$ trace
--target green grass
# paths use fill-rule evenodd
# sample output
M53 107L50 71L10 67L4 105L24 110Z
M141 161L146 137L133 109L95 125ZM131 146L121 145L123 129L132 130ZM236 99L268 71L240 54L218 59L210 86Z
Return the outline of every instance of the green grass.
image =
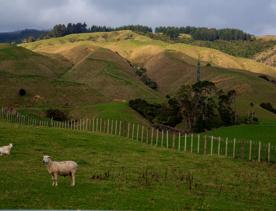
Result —
M232 139L235 138L242 140L263 141L261 142L276 144L276 121L271 121L273 122L266 122L255 125L240 125L228 127L224 127L210 131L205 134L211 135L224 137L224 138L228 137Z
M209 210L272 210L276 207L275 194L276 171L274 167L269 165L237 161L207 156L199 156L186 153L178 153L172 150L165 150L133 142L123 138L88 133L72 132L59 129L43 129L17 126L0 121L0 146L12 142L16 145L10 157L0 157L0 184L1 190L0 209L118 209L141 210L196 210L200 209ZM51 187L51 181L46 169L42 164L41 160L43 154L50 154L55 160L62 160L73 159L79 163L79 170L77 176L77 184L75 188L69 187L68 178L59 178L59 186L55 188Z

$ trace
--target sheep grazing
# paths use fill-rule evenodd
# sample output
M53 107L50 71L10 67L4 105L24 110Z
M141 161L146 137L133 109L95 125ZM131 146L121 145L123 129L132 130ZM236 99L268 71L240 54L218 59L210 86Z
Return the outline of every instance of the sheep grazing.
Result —
M13 144L11 142L9 145L0 147L0 156L6 155L10 155L11 149L13 148Z
M47 155L43 156L43 162L47 167L49 173L52 177L52 186L57 186L58 184L57 182L58 176L65 176L63 177L69 176L71 179L71 186L75 186L75 176L77 169L78 165L76 162L72 161L63 161L59 162L55 161L52 161L51 157Z

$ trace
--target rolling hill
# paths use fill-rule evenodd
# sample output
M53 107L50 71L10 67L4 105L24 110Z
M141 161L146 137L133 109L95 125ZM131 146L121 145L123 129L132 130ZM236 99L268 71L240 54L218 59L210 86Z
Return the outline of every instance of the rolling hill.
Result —
M158 83L159 90L164 97L166 94L173 95L182 84L195 82L195 66L199 57L202 63L202 79L212 81L225 90L236 89L238 93L237 108L242 114L247 114L249 107L249 103L254 102L257 106L262 102L270 102L276 105L276 99L272 97L275 93L276 89L276 85L259 77L264 74L272 78L276 78L276 68L262 64L250 59L234 57L221 52L217 50L184 44L172 44L157 40L128 31L117 31L119 32L101 33L74 34L60 38L56 38L24 44L22 46L35 52L43 54L49 54L62 56L74 62L75 66L61 77L67 80L75 80L82 83L91 84L89 81L93 78L95 88L102 86L96 82L100 78L105 76L91 77L100 70L103 75L112 74L125 79L120 82L127 84L125 76L111 70L106 71L105 67L113 68L108 63L113 62L117 62L122 69L128 69L129 60L132 64L146 68L148 76ZM268 112L256 106L257 115L264 118L275 118ZM104 90L109 88L102 88Z
M95 109L87 109L99 103L107 103L116 102L124 107L128 100L142 96L150 100L158 101L163 97L159 93L144 85L135 74L132 67L127 62L127 61L114 52L109 50L97 47L89 49L85 47L76 47L73 49L62 51L62 55L56 54L42 54L31 51L25 48L6 44L0 45L0 106L16 107L19 111L35 114L41 116L45 115L44 111L50 108L59 108L68 112L71 118L76 118L91 117L91 115L102 115L95 113ZM124 115L134 122L144 121L137 113L127 111ZM28 95L20 97L18 93L20 89L25 89ZM115 105L114 112L118 111Z

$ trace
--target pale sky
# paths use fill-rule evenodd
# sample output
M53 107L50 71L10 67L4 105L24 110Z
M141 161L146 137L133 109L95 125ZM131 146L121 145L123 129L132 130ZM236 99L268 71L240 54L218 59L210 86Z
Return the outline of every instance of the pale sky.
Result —
M49 29L54 25L59 23L78 22L85 22L89 25L99 25L116 26L132 24L138 24L147 25L152 27L164 25L185 26L198 26L222 28L228 27L233 28L239 28L247 32L254 34L276 34L276 0L0 0L0 31L11 31L28 28Z

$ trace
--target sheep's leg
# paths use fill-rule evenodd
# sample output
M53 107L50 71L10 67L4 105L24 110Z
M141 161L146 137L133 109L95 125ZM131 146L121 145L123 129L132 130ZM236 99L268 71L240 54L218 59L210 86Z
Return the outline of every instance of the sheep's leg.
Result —
M55 186L55 178L53 174L52 177L52 186Z
M75 186L75 174L73 172L71 176L72 180L71 186Z
M54 174L54 186L58 186L58 181L57 183L58 177L58 175L56 174Z

